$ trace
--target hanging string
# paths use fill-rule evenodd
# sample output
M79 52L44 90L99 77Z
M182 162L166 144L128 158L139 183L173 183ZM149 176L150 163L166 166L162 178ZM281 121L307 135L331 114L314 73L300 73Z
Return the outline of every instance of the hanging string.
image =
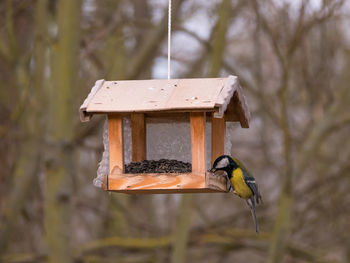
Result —
M170 66L171 50L171 0L169 0L168 13L168 79L170 79Z

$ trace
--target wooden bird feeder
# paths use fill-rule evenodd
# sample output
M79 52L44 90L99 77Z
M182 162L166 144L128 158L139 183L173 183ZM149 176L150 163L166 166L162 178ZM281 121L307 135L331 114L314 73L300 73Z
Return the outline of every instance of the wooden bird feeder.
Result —
M90 93L80 108L80 117L83 122L89 121L94 114L107 114L108 118L109 146L109 174L105 175L102 186L105 190L128 193L193 193L226 192L226 177L214 175L206 170L206 162L205 127L206 119L211 122L212 132L211 145L212 143L211 159L212 163L218 156L224 154L225 126L227 122L240 122L242 128L249 128L250 114L238 80L234 75L227 78L214 78L155 80L110 81L98 80ZM139 162L146 159L146 121L190 121L192 173L148 173L128 174L124 173L123 122L123 118L130 118L132 134L132 162Z

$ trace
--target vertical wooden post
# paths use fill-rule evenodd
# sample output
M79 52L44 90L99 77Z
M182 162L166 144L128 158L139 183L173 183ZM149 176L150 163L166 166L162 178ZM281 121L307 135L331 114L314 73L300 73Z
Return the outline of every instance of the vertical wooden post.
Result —
M110 174L115 173L122 173L124 170L124 159L123 136L123 120L122 116L118 115L115 115L111 114L113 115L108 115L108 119L109 141L109 150L110 170Z
M144 114L140 113L132 113L131 115L131 119L132 141L132 161L135 162L140 162L146 159L146 127L145 118Z
M191 153L192 169L192 173L206 173L206 158L205 135L205 113L201 112L191 112L190 115L191 142Z
M226 127L225 118L215 118L212 114L212 128L211 143L212 147L211 154L211 161L212 165L213 163L217 157L224 154L225 150L225 135Z

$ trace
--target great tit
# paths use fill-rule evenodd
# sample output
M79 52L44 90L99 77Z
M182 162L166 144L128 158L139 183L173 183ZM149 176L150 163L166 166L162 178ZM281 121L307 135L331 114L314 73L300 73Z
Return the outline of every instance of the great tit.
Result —
M258 234L259 228L258 223L256 218L255 207L255 202L258 204L262 202L262 198L257 185L254 177L250 175L250 174L243 164L238 160L227 155L222 155L215 160L212 167L211 172L215 172L220 170L225 172L229 180L229 192L232 188L235 194L242 198L246 200L247 203L251 210L255 226L255 229Z

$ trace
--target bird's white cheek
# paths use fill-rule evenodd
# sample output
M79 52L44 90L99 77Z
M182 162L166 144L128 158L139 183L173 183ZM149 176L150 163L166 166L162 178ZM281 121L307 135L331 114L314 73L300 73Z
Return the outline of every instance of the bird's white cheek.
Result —
M220 160L217 165L216 168L223 168L228 166L229 164L229 162L227 158L223 158L225 159Z

